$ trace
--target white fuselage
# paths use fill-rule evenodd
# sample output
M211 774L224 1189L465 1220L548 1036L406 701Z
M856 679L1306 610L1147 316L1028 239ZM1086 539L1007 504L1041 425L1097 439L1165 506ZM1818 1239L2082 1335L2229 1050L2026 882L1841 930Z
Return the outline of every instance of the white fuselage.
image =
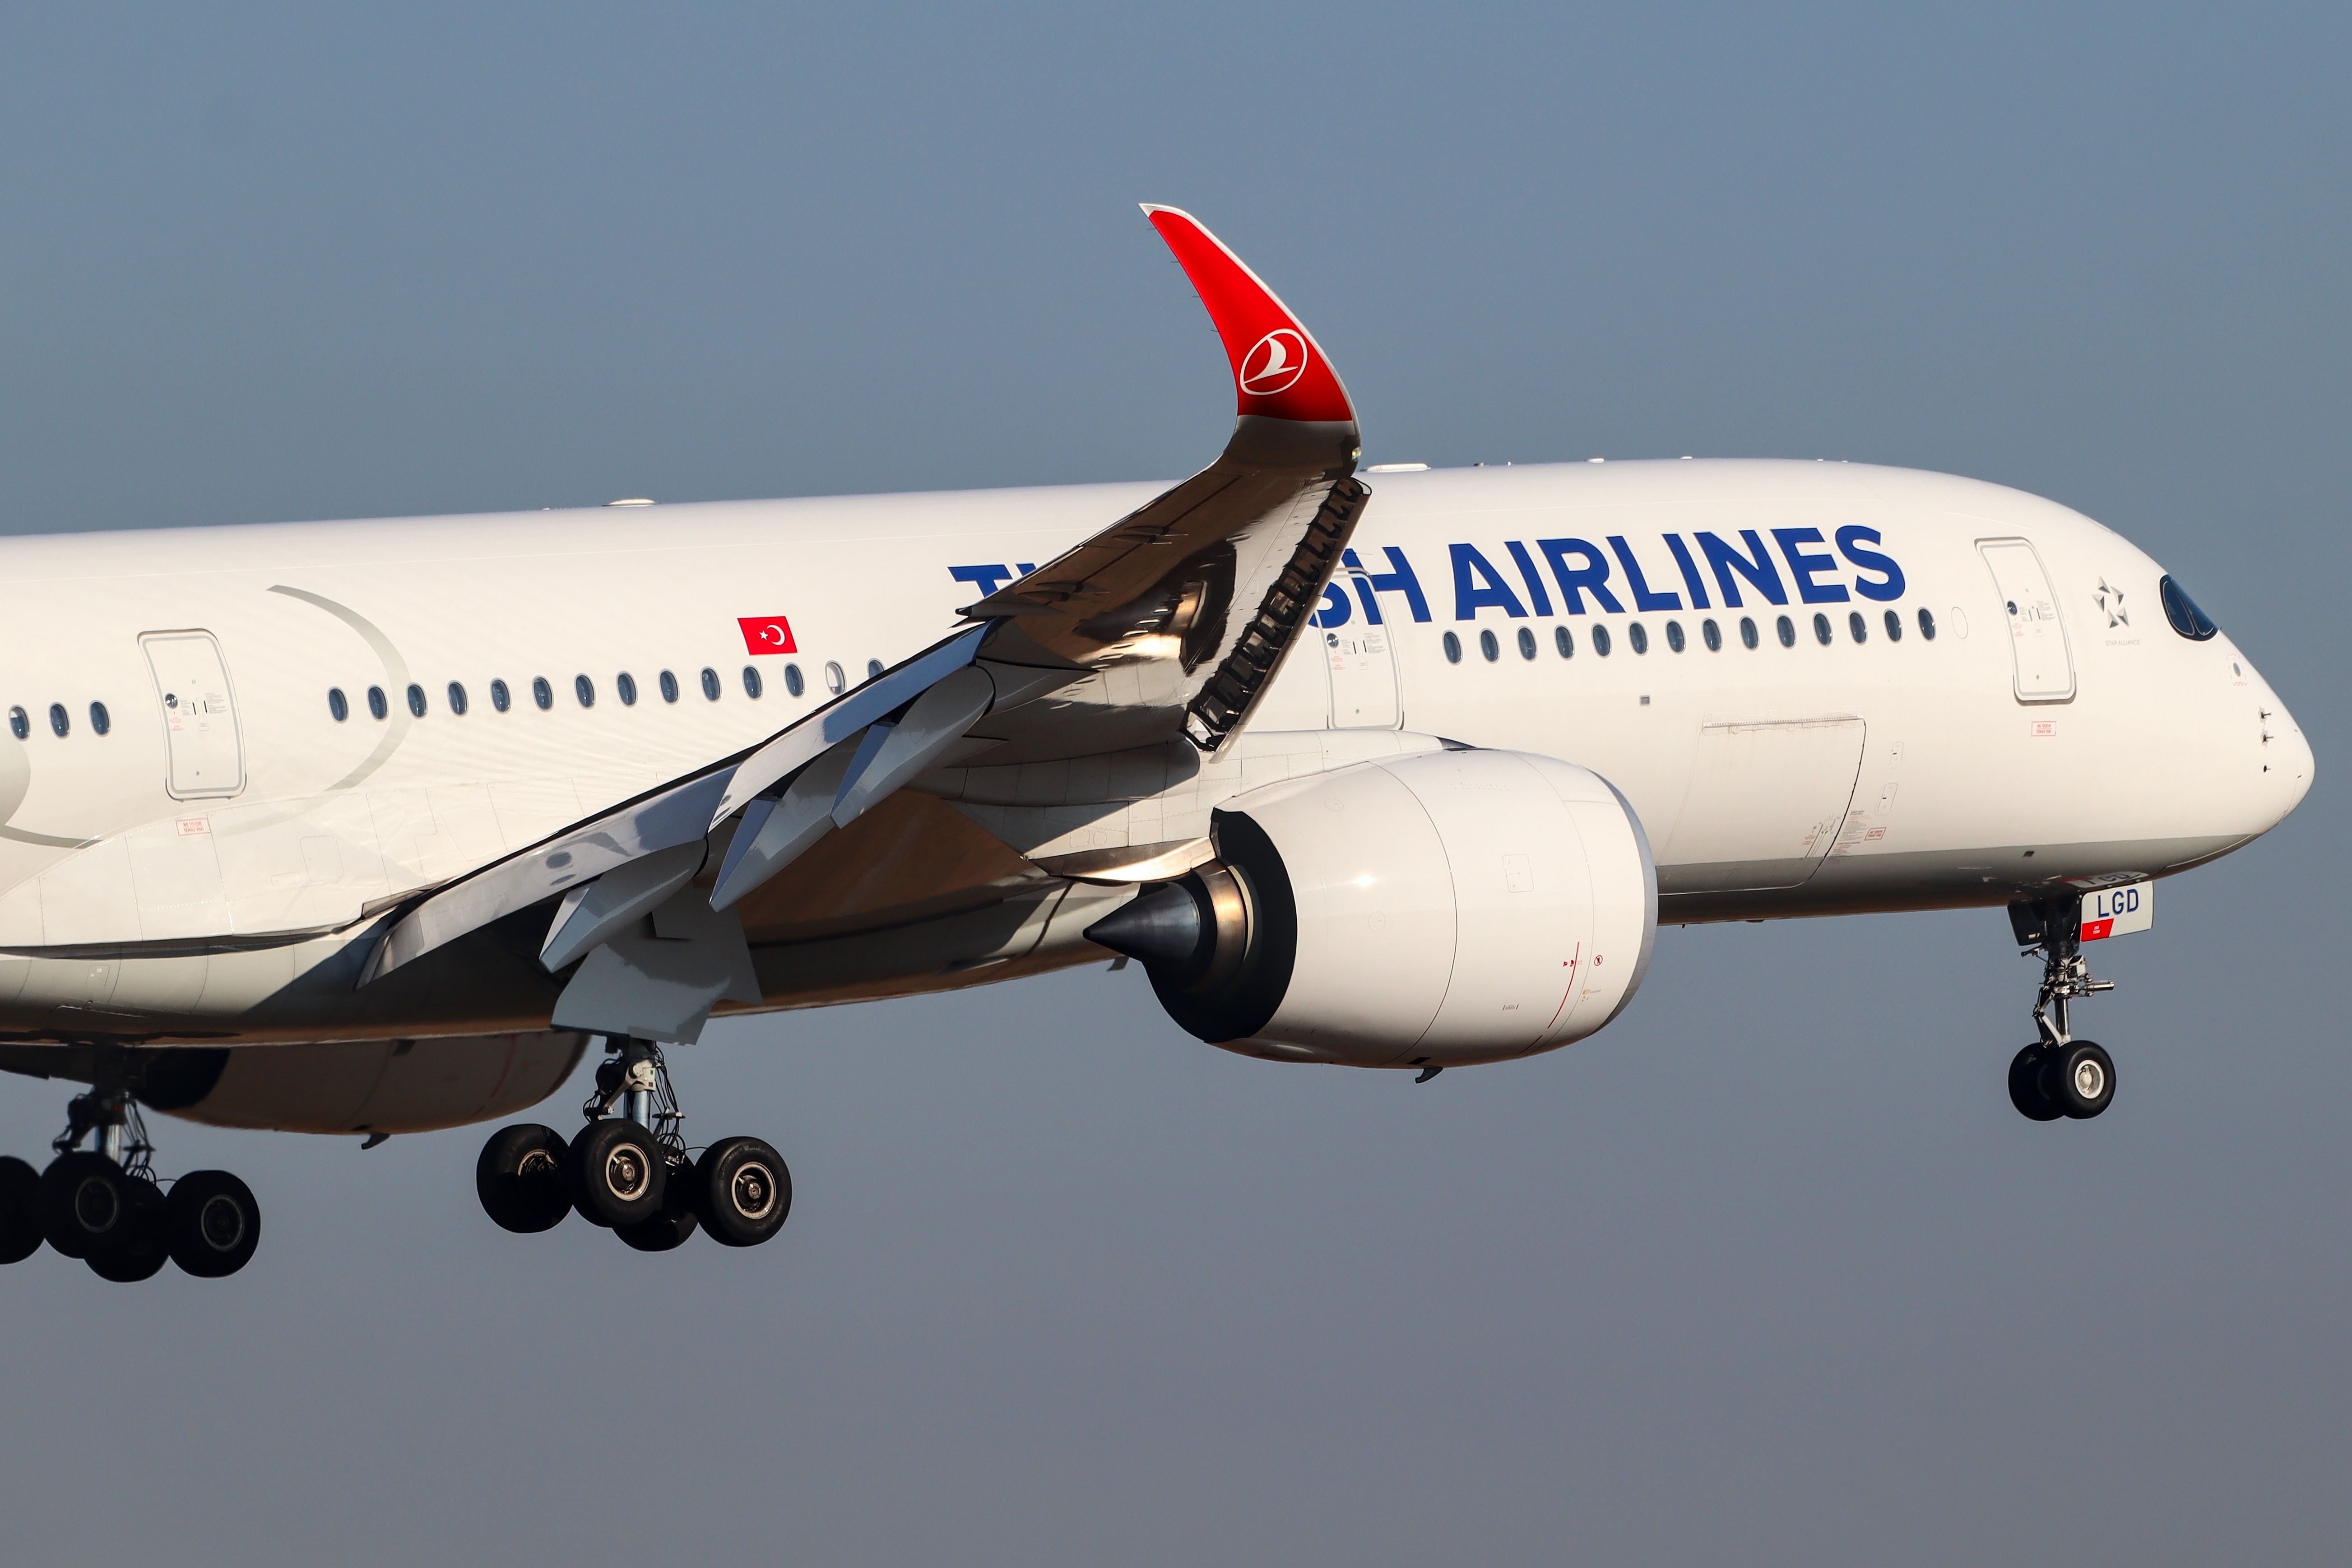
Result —
M351 978L385 910L775 732L829 696L944 637L961 606L1105 527L1160 487L1121 485L16 538L0 542L14 610L0 641L0 709L21 708L24 739L0 735L0 1031L20 1037L322 1038L545 1024L545 977L475 965L464 1004L436 1008L426 980L356 1000ZM2003 902L2033 888L2174 871L2227 851L2282 820L2310 786L2312 754L2279 700L2226 635L2192 642L2167 624L2158 564L2119 535L2061 506L1986 483L1856 464L1685 460L1381 474L1311 647L1294 650L1244 739L1321 730L1334 756L1386 731L1568 758L1612 780L1638 811L1654 850L1665 921ZM794 651L753 651L739 620L788 619ZM807 1000L796 984L761 965L770 1006ZM1089 955L1075 936L1055 936L1039 963ZM1093 841L1018 847L1041 858Z

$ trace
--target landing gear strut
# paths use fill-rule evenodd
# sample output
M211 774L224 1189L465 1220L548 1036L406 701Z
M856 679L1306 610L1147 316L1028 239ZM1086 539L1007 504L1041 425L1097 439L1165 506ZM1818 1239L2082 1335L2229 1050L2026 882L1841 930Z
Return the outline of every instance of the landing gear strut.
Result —
M2028 957L2038 952L2044 960L2044 974L2032 1013L2040 1037L2019 1051L2011 1064L2007 1081L2014 1109L2032 1121L2087 1120L2100 1115L2111 1103L2116 1087L2116 1069L2107 1051L2094 1042L2074 1039L2071 1031L2071 1003L2114 989L2114 983L2094 980L2081 951L2081 894L2013 903L2009 908L2014 933Z
M659 1045L641 1038L612 1037L583 1113L586 1124L571 1141L539 1124L516 1124L498 1131L485 1144L477 1166L478 1194L491 1220L511 1232L528 1233L551 1229L573 1211L640 1251L667 1251L682 1245L699 1229L724 1246L747 1248L772 1238L789 1215L792 1194L790 1173L773 1146L753 1137L725 1138L692 1157L681 1132L683 1119Z
M257 1204L247 1184L226 1171L198 1171L181 1176L166 1192L152 1168L153 1150L131 1089L131 1056L118 1048L100 1047L95 1053L94 1087L68 1103L67 1129L53 1142L54 1159L38 1175L21 1159L0 1156L0 1264L20 1262L46 1244L111 1282L133 1282L153 1277L168 1260L196 1278L221 1278L235 1273L253 1257L259 1233Z

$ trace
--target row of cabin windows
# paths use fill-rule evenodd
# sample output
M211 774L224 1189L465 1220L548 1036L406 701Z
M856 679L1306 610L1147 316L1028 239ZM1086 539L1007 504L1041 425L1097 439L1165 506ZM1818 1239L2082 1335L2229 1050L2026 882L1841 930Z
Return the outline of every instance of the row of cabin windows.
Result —
M584 673L574 676L572 693L580 708L593 708L598 696L594 680ZM554 708L556 689L545 677L532 679L530 691L533 704L542 711ZM463 682L449 681L445 697L450 712L461 716L470 711L470 697ZM624 706L634 706L640 697L639 686L632 674L624 670L615 677L613 687ZM411 683L405 689L404 701L412 716L422 719L428 712L428 696L423 685ZM383 688L371 686L364 695L370 715L380 721L389 717L390 700ZM765 680L757 667L747 665L741 669L741 685L746 696L756 700L764 695ZM513 693L505 679L491 680L488 689L492 707L501 713L513 707ZM715 668L704 668L698 677L703 698L715 703L723 694L723 681ZM674 672L664 668L656 679L663 701L675 704L681 699L681 684ZM782 674L788 694L797 699L806 691L806 679L798 663L787 663ZM351 704L341 688L330 688L327 702L331 717L340 723L350 717ZM836 695L847 688L846 676L839 663L828 662L823 669L827 689ZM880 660L868 661L868 679L883 673Z
M1836 632L1830 616L1817 612L1811 617L1813 640L1825 647L1835 641ZM1590 631L1591 647L1596 656L1606 658L1612 652L1612 632L1605 624L1596 624ZM1867 616L1856 610L1846 615L1848 635L1855 645L1868 641L1871 630ZM1720 651L1726 641L1717 621L1708 617L1700 623L1700 637L1708 651ZM1645 625L1636 621L1625 628L1626 640L1636 655L1648 653L1651 637ZM1799 638L1797 624L1785 614L1776 618L1774 629L1780 647L1795 647ZM1552 639L1559 658L1573 658L1576 641L1568 624L1556 625ZM1755 619L1743 616L1738 626L1741 644L1751 651L1761 647L1761 634ZM1538 658L1538 641L1532 628L1521 626L1516 636L1520 657L1530 661ZM1670 620L1664 624L1664 638L1669 650L1681 654L1688 645L1681 622ZM1480 652L1490 662L1499 659L1502 647L1494 629L1482 629L1478 635ZM1883 624L1886 640L1900 642L1906 632L1900 613L1891 608L1884 612ZM1933 612L1922 606L1916 615L1921 638L1932 641L1937 633ZM1464 648L1456 632L1444 632L1442 644L1448 662L1460 663Z
M53 703L48 706L47 717L49 728L56 736L63 738L70 733L72 726L71 714L63 703ZM19 741L28 739L32 730L32 718L25 708L16 705L8 710L9 731ZM92 731L100 736L108 734L111 727L110 715L104 702L93 701L89 705L89 720Z

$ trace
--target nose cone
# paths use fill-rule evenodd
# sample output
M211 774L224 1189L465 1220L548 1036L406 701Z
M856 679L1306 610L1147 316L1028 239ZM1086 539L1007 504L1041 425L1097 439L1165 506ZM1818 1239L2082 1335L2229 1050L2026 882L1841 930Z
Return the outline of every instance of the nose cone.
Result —
M2291 814L2307 795L2315 776L2315 759L2304 731L2282 702L2277 702L2265 726L2265 748L2273 754L2267 765L2277 777L2278 805L2273 825Z

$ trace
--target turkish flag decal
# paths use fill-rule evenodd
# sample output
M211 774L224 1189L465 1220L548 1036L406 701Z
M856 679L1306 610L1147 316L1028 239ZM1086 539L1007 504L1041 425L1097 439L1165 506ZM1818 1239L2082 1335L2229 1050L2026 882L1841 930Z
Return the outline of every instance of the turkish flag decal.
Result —
M796 653L797 647L787 618L781 616L756 617L739 617L739 623L749 652L754 655Z

